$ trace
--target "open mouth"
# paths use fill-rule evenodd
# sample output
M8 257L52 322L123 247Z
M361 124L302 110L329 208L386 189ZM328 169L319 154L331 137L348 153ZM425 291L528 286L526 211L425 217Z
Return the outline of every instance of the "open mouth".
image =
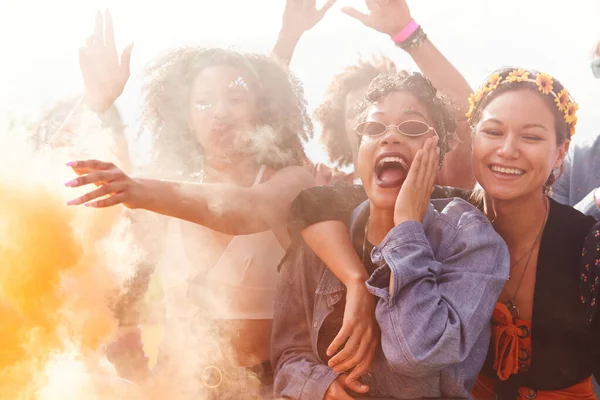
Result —
M513 167L505 167L497 165L490 165L489 167L491 171L495 173L504 176L511 177L516 177L524 175L526 171L522 169Z
M396 156L384 156L377 163L374 170L377 185L383 188L389 188L401 186L407 176L409 168L408 164L403 157Z

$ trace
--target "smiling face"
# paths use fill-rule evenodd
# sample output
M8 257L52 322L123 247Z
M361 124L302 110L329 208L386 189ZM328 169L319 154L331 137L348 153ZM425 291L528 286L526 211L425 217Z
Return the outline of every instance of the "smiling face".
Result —
M375 137L363 136L358 152L358 159L357 164L359 175L373 207L383 210L394 210L396 199L417 151L422 148L427 139L435 135L433 130L419 136L409 137L400 133L391 126L382 134ZM382 123L387 126L392 125L399 125L407 121L419 121L431 125L432 118L427 108L411 94L407 92L391 92L370 107L366 121L374 121Z
M520 89L501 93L482 110L481 118L475 128L473 146L473 166L476 179L492 199L505 200L514 200L535 193L541 192L553 169L560 167L568 148L568 141L558 146L555 115L541 96L531 90Z
M190 117L190 127L197 139L204 149L207 160L220 161L234 160L243 153L243 148L254 132L257 121L257 102L247 73L241 69L225 65L216 65L204 68L195 78L190 95L189 109Z

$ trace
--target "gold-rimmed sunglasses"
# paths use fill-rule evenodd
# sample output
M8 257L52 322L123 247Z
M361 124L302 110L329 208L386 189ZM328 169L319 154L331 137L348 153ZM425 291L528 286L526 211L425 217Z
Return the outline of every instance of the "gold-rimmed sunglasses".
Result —
M356 133L360 136L376 137L382 135L387 132L388 129L393 128L402 135L413 138L422 136L432 131L436 136L437 134L435 129L423 121L415 120L408 120L396 125L387 125L383 123L375 121L369 121L359 124L355 129Z

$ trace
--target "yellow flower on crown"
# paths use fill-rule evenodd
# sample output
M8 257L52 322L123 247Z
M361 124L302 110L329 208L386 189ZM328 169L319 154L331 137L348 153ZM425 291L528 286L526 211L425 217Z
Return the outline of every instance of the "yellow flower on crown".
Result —
M551 76L545 73L539 73L536 77L536 83L539 91L544 94L547 95L551 93L553 89L553 80Z
M565 120L568 124L572 124L576 122L577 120L576 113L578 109L578 105L577 104L573 102L569 102L566 108L565 115Z
M467 113L464 115L468 118L472 118L471 117L475 108L476 103L475 100L475 93L473 93L469 96L468 100L469 104L469 109Z
M529 72L523 69L517 69L519 70L514 70L507 76L506 81L511 82L520 82L527 81L529 78Z
M568 91L566 89L562 89L558 94L556 98L555 99L558 109L562 112L566 112L570 99Z
M468 118L470 118L476 106L481 100L483 97L485 92L482 87L475 92L470 95L468 99L469 105L469 111L464 115Z
M486 86L484 91L486 91L490 92L494 90L498 87L502 80L502 78L499 73L495 73L489 78L487 86Z
M570 137L571 137L575 134L576 130L575 130L577 122L577 118L576 116L574 122L570 124L569 131Z

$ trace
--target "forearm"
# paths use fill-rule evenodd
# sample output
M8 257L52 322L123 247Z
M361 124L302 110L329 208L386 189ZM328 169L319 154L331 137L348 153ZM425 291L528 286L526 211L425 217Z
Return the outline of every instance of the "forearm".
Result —
M347 228L344 222L340 221L325 221L310 226L302 231L302 235L305 241L313 251L327 266L342 283L347 287L356 284L363 285L368 278L367 272L353 247Z
M295 32L288 30L282 28L278 36L277 42L272 50L272 54L287 65L289 65L291 61L296 47L302 35L302 32Z
M79 126L82 115L86 110L84 105L83 98L80 98L74 107L59 127L48 140L47 145L52 149L65 145L68 139Z
M233 185L221 184L203 184L145 179L140 179L146 193L146 198L140 207L149 211L195 223L226 234L235 235L247 234L265 231L271 229L270 220L259 211L262 207L248 196L248 189Z
M436 47L431 41L427 39L419 46L413 49L409 49L408 52L424 75L432 82L433 86L448 96L460 106L460 109L456 111L457 119L465 119L465 114L468 110L468 99L472 90L464 77Z
M472 136L471 129L467 121L460 121L457 125L456 138L453 143L452 150L445 155L443 165L438 174L436 181L439 185L465 189L472 189L475 182L471 159L472 147Z

